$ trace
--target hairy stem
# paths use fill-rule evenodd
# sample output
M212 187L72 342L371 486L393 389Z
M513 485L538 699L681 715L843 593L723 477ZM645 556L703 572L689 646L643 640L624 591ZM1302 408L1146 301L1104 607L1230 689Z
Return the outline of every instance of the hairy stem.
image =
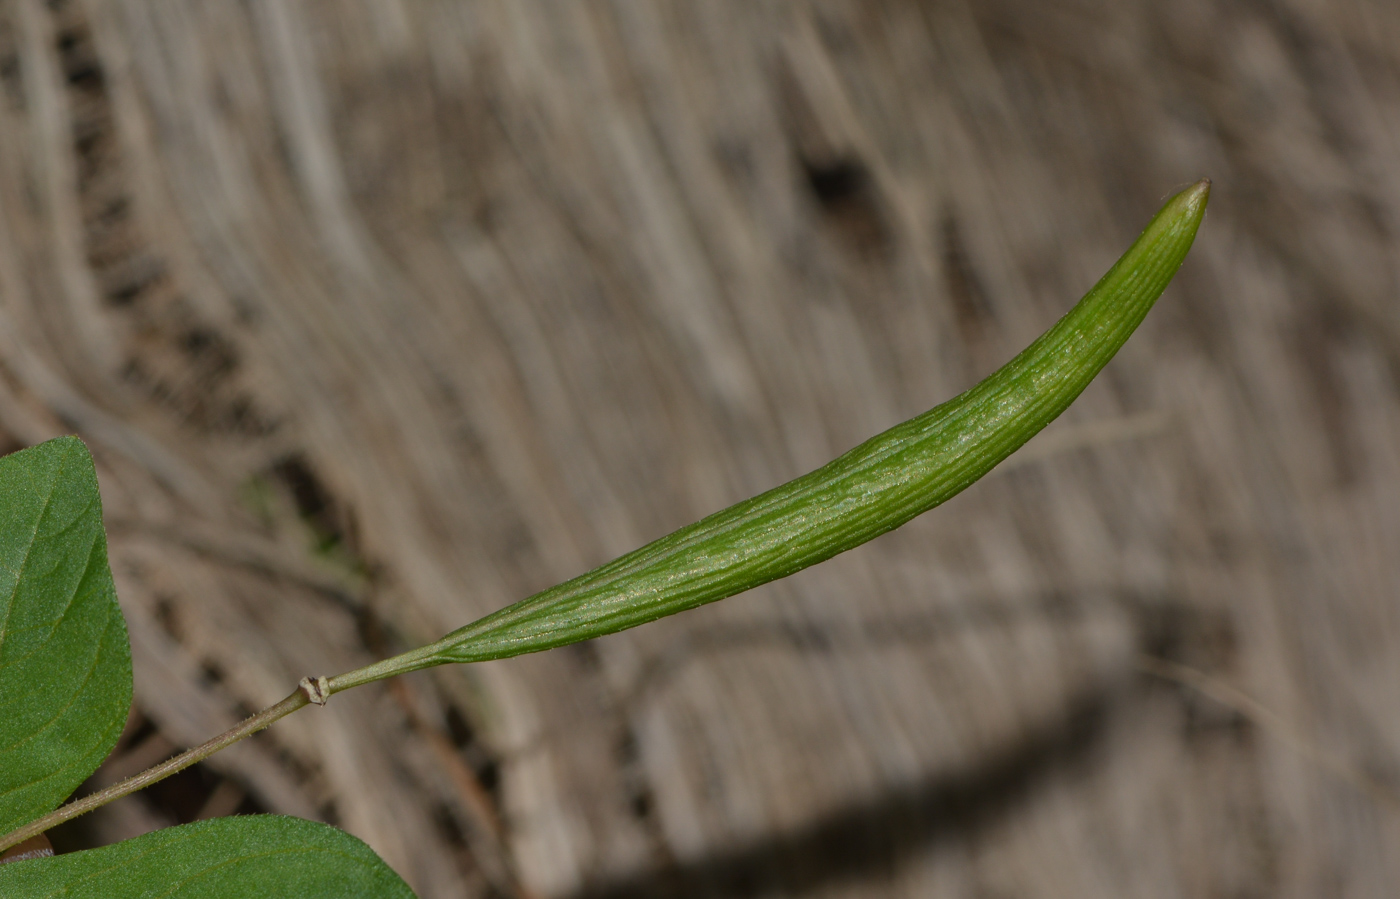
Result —
M125 780L67 804L44 816L0 838L0 851L20 843L51 828L146 787L195 764L223 749L267 727L276 721L309 704L311 700L302 687L279 702L248 718L233 728L200 745Z

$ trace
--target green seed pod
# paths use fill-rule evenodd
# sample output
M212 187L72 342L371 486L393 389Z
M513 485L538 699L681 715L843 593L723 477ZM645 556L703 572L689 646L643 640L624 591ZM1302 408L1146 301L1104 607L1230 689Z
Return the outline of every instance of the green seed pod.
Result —
M436 643L329 680L330 693L394 674L445 663L496 659L543 650L622 630L721 599L785 576L857 546L946 501L987 473L1064 411L1127 340L1171 280L1191 246L1207 205L1210 182L1204 179L1170 199L1124 255L1069 313L1006 365L965 393L874 437L817 470L689 525L600 567L512 605L453 632Z

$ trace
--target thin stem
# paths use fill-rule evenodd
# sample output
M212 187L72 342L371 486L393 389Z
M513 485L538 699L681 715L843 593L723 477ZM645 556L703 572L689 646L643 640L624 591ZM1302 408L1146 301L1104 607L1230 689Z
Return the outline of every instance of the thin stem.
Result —
M309 704L310 700L306 692L300 688L276 704L248 718L233 728L203 744L111 786L72 802L0 838L0 851L20 843L51 828L146 787L201 761L213 754L265 728L285 716Z

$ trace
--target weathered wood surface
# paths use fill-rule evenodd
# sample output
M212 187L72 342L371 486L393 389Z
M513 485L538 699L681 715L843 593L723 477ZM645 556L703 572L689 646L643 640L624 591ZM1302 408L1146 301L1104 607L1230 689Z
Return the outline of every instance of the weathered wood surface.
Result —
M1400 875L1400 294L1400 6L1386 0L1069 0L538 2L7 0L0 5L0 429L9 448L75 430L96 453L137 667L138 721L103 778L201 738L295 684L425 640L802 471L971 384L1044 328L1102 272L1169 192L1206 173L1217 185L1198 246L1156 313L1078 404L1003 471L903 530L782 584L591 645L371 687L285 721L171 793L125 801L92 819L86 839L114 839L175 817L260 808L329 819L370 841L424 896L1392 896Z

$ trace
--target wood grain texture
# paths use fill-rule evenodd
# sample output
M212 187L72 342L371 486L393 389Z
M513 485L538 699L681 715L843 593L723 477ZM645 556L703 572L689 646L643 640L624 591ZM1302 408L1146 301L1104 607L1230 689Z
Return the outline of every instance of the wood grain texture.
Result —
M419 643L800 473L966 387L1027 344L1104 272L1166 195L1204 174L1215 180L1211 209L1191 258L1146 325L1077 404L1009 466L942 508L856 552L742 597L574 649L438 672L337 697L214 761L211 772L260 808L334 821L369 842L424 896L1389 896L1399 878L1400 698L1400 303L1400 7L1378 0L687 2L554 4L530 0L186 3L8 0L0 5L0 431L10 448L76 431L98 458L118 589L131 624L140 718L113 762L196 742L296 684ZM1263 703L1272 719L1140 671L1139 653L1188 666ZM92 825L107 839L183 814L146 799Z

